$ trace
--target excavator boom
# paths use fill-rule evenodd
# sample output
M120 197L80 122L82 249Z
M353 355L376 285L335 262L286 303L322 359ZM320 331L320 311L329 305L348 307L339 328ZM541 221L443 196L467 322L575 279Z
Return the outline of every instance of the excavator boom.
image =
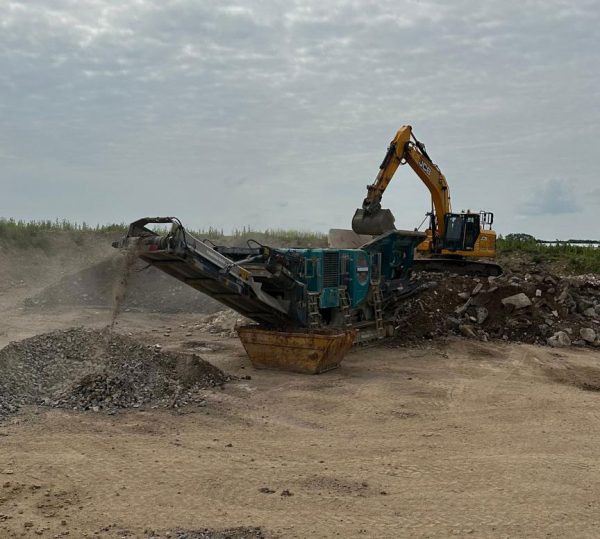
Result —
M383 195L399 166L408 163L428 189L431 195L436 215L443 216L451 212L450 196L447 182L439 167L432 162L428 155L424 144L417 140L412 131L412 126L402 126L398 131L389 146L374 182L367 187L367 196L363 202L362 208L357 210L352 222L352 229L359 234L378 235L395 228L393 224L395 220L390 210L381 209L381 200ZM443 236L445 229L444 219L440 218L437 224L439 234Z

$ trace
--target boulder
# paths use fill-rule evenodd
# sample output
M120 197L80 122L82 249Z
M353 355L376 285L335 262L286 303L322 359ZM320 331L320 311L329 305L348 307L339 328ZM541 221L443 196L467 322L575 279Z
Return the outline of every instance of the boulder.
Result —
M472 326L465 324L461 324L463 325L460 325L459 329L462 335L469 338L477 338L477 336L472 327Z
M583 313L588 309L593 306L593 302L587 299L583 298L579 298L576 300L577 310L579 313Z
M469 299L466 303L461 306L457 307L455 310L455 314L460 315L461 315L466 312L472 301L470 297Z
M553 347L569 347L571 344L571 340L566 332L562 331L558 331L551 337L547 339L547 344Z
M472 305L476 307L478 306L482 306L486 305L491 302L492 297L490 293L486 291L481 291L481 292L477 294L478 295L472 297Z
M488 309L486 307L480 306L476 308L476 320L479 325L483 324L488 317L489 313Z
M569 295L569 288L567 287L565 287L556 298L556 301L559 303L564 303L564 302L567 298Z
M450 325L452 327L455 329L457 329L460 327L461 323L461 321L457 318L450 316L447 319L447 321Z
M545 337L549 333L550 329L549 325L547 323L543 323L538 325L538 330L540 334L541 335Z
M507 297L501 300L504 306L513 306L516 310L528 307L532 305L532 302L526 294L521 292L512 296Z
M587 317L592 318L596 318L598 317L598 313L596 311L593 307L588 307L590 308L585 309L582 314Z
M592 343L596 341L597 335L595 330L591 328L581 328L579 333L581 338L588 343Z

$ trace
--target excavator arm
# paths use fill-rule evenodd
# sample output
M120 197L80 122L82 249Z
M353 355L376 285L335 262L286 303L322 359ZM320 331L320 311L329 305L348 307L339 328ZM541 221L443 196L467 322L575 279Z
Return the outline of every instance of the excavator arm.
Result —
M437 165L430 158L423 144L414 135L411 126L402 126L397 132L388 149L374 182L367 187L367 195L363 202L362 208L357 210L352 221L352 228L355 233L362 235L380 235L395 229L393 216L390 210L381 208L382 196L400 165L407 164L411 167L430 192L433 206L429 228L426 232L428 238L417 247L417 251L430 259L417 261L420 269L428 269L432 271L449 270L461 273L475 273L487 275L498 275L503 271L497 264L471 260L475 258L495 256L496 233L492 230L493 216L491 212L470 212L452 213L449 189L445 177Z
M439 167L433 163L428 155L424 144L417 140L412 131L411 126L402 126L397 132L388 149L374 182L367 187L367 195L363 202L362 209L357 210L352 222L352 229L359 234L378 235L394 228L394 218L390 211L381 208L382 196L400 165L409 164L428 189L431 195L436 218L436 226L432 229L437 236L443 236L445 232L445 223L444 216L451 212L450 195L447 182Z

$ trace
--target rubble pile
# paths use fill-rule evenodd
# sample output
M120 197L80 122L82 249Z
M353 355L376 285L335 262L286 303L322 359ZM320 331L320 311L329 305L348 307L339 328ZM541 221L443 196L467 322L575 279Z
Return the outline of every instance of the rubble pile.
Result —
M196 390L222 385L228 378L222 371L197 356L186 356L161 351L159 347L143 345L128 337L103 330L74 328L40 335L21 341L11 343L0 351L0 419L16 411L23 405L34 404L78 410L109 411L146 406L157 407L178 407L186 404L202 402Z
M497 339L562 347L574 345L583 346L600 346L600 279L595 275L561 277L540 272L532 272L521 276L510 272L498 277L478 278L438 274L424 293L404 303L397 312L397 325L401 337L409 340L417 338L432 338L453 333L482 340ZM432 278L420 274L419 279Z

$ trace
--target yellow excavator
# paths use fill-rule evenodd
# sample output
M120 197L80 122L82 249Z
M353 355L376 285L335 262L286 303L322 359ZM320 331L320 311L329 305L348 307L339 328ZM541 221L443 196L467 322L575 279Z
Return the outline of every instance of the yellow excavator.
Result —
M498 264L475 259L495 257L496 251L496 233L492 230L493 212L468 212L452 213L449 188L445 177L439 168L430 158L423 143L416 139L411 126L401 126L391 143L374 182L367 186L367 195L363 202L362 208L357 210L352 221L352 228L357 234L376 236L395 229L395 219L390 210L381 208L382 196L400 165L409 164L431 193L432 211L427 214L429 218L429 227L426 231L427 237L416 249L421 256L415 260L415 268L433 271L441 271L445 270L466 274L500 275L502 271Z

